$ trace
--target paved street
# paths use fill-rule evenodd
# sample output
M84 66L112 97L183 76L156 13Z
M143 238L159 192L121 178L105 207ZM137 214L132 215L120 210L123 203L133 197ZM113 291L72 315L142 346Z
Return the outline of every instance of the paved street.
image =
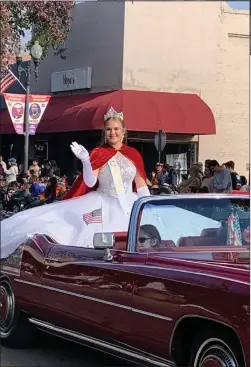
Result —
M24 367L22 366L31 367L45 367L50 366L71 367L114 366L126 366L125 362L108 356L102 353L99 353L94 350L76 345L69 342L52 337L45 334L39 340L39 347L23 350L14 350L1 347L1 367Z

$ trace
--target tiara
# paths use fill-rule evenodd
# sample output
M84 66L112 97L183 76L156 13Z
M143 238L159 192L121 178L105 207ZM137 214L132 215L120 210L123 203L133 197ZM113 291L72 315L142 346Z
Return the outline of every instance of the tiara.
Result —
M116 112L113 107L111 107L108 112L108 113L104 115L104 119L105 123L108 119L114 118L112 119L122 119L123 121L123 112Z

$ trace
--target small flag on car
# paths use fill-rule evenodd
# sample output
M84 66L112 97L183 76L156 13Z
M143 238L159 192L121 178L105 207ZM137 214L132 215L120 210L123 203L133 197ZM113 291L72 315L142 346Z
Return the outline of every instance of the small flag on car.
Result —
M233 214L229 216L228 221L228 233L227 244L231 246L242 246L242 237L240 225L239 217L237 213L231 213Z
M83 219L86 224L87 225L95 223L102 223L102 209L100 208L84 214L83 217Z

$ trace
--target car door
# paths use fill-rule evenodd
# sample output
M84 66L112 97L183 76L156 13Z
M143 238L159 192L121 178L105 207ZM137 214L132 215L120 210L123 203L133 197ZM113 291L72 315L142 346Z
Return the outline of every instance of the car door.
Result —
M63 327L88 335L101 339L109 340L113 343L122 343L126 344L130 343L133 326L131 322L132 316L132 295L134 283L134 271L130 271L132 265L123 263L118 255L120 251L115 251L115 255L112 260L106 261L104 258L105 250L101 250L88 248L68 247L57 245L49 253L42 281L48 292L48 296L45 301L50 312L57 324Z
M183 303L183 296L178 294L175 289L175 283L170 280L164 279L159 270L152 266L146 266L149 254L144 254L146 257L146 262L139 263L137 257L143 255L138 253L123 253L123 260L124 266L128 265L131 269L130 271L134 273L133 300L131 321L133 325L132 332L132 336L131 340L134 347L141 351L150 355L160 356L163 358L168 359L170 355L169 353L167 336L171 334L174 324L174 317L178 304Z

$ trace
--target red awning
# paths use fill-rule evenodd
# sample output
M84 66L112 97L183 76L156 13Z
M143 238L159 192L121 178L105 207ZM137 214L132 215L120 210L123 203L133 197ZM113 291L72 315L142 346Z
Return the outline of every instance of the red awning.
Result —
M103 129L103 116L108 111L111 106L118 112L123 111L127 129L133 131L144 131L155 132L162 128L167 133L197 134L200 135L216 134L214 115L208 105L196 94L169 93L159 92L120 90L111 92L62 97L52 97L37 130L37 133L44 133L61 132ZM0 133L4 134L15 133L7 109L0 115Z

